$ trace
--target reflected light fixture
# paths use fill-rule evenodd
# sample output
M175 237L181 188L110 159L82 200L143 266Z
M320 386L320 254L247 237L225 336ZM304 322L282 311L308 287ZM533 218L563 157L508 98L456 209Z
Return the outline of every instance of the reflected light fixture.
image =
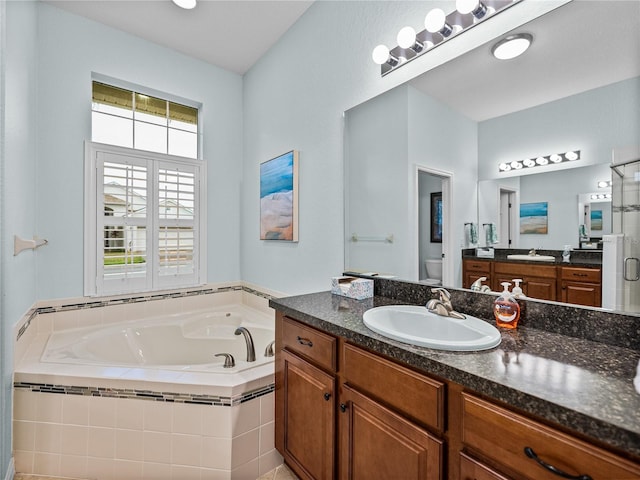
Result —
M381 75L383 76L431 50L458 36L474 26L523 1L524 0L455 0L456 9L449 13L439 8L435 8L427 12L424 18L424 30L417 32L412 26L406 26L397 33L397 46L388 48L384 45L378 45L374 50L372 56L375 63L381 65Z
M174 4L184 9L191 9L195 8L197 1L198 0L172 0Z
M597 183L598 188L607 188L612 186L612 181L610 180L602 180Z
M522 160L516 160L508 163L502 162L497 166L500 173L508 172L512 170L519 170L525 167L528 169L535 167L539 167L548 165L574 161L580 159L580 153L579 149L574 151L569 151L562 154L553 154L545 156L539 156L535 158L530 158ZM603 182L599 182L597 186L601 186Z
M533 40L533 35L526 33L520 33L518 34L510 35L500 40L492 47L491 51L494 57L500 60L507 60L515 58L525 52L531 44Z

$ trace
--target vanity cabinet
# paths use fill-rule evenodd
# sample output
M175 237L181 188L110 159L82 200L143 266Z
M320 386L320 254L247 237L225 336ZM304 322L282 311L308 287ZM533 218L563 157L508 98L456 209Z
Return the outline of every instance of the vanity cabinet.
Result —
M334 478L335 466L335 422L336 368L337 338L308 327L278 314L276 321L276 378L275 443L278 450L300 478L308 480L329 480Z
M556 300L557 296L557 274L555 266L543 265L522 264L509 262L494 262L494 281L492 285L492 290L497 291L502 291L501 282L510 282L513 286L513 279L522 278L521 287L525 295L529 297L545 300Z
M276 316L276 448L299 477L306 480L315 479L367 480L373 478L394 478L410 480L443 480L444 441L437 435L444 430L444 402L445 384L431 379L412 370L300 323L278 312ZM339 365L335 362L338 344L342 345Z
M561 271L561 301L568 303L578 304L588 306L601 306L601 268L560 267Z
M492 287L491 278L491 262L489 261L470 259L463 259L463 288L470 288L473 283L478 279L485 276L487 280L483 282L483 284Z
M503 290L501 283L506 282L513 283L513 279L519 278L523 280L521 286L526 296L534 299L561 301L567 303L597 307L601 306L601 267L586 267L543 265L531 263L506 262L497 260L482 260L463 258L463 288L470 288L471 284L477 279L484 276L488 279L485 283L494 291L498 292Z
M462 440L465 452L460 455L461 480L497 480L509 478L520 478L530 480L556 480L563 478L602 480L614 479L619 480L640 479L640 465L629 461L591 444L472 394L464 392L462 396Z

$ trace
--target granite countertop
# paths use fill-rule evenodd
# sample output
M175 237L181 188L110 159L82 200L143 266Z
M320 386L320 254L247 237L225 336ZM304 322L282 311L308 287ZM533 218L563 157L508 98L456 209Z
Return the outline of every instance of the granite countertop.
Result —
M593 268L602 267L602 252L593 250L573 250L569 262L564 262L562 258L562 251L540 250L538 253L545 255L550 255L555 257L555 261L552 262L531 260L511 259L506 257L512 253L525 255L529 252L525 250L518 250L496 249L493 257L488 257L476 256L474 249L467 249L463 251L462 259L468 259L486 261L496 261L510 263L518 263L553 266L584 267Z
M298 320L415 367L427 373L456 382L468 388L575 431L636 456L640 456L640 351L567 336L520 325L516 331L501 331L502 343L494 349L478 352L449 352L414 346L384 337L368 329L361 319L365 311L376 306L405 303L387 297L379 296L359 301L325 292L269 300L270 306Z

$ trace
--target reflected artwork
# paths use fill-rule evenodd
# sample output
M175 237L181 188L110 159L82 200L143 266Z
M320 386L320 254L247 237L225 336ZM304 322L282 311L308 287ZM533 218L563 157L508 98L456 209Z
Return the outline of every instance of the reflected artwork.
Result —
M537 202L535 203L522 203L520 206L520 234L548 234L548 202Z
M298 151L291 151L275 158L262 162L260 166L260 240L280 240L298 242L298 236L298 155Z

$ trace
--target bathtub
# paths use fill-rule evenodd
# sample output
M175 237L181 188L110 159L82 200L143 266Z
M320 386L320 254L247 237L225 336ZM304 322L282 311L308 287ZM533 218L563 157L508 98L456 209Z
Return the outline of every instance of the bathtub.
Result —
M256 313L238 306L212 311L203 311L163 316L111 325L77 328L55 332L51 334L44 348L41 361L47 363L113 366L230 374L234 374L272 362L274 357L265 355L268 346L274 339L274 327L259 319L255 319ZM255 361L247 362L247 343L243 335L234 335L239 326L245 327L251 334L255 350ZM236 366L224 368L225 356L215 354L232 354Z
M274 357L265 357L265 349L274 338L274 314L263 296L236 288L221 291L211 290L195 294L190 290L178 298L173 291L160 301L103 301L105 306L90 308L75 300L70 306L40 308L35 316L23 319L22 324L32 324L18 342L25 342L14 372L14 446L17 471L30 474L111 480L115 478L214 478L222 480L255 479L283 462L274 445ZM247 363L245 336L233 334L240 325L247 328L253 337L256 361ZM214 355L229 352L235 359L235 368L224 368L224 358ZM34 438L34 431L44 431L46 435ZM156 315L163 310L172 314Z

